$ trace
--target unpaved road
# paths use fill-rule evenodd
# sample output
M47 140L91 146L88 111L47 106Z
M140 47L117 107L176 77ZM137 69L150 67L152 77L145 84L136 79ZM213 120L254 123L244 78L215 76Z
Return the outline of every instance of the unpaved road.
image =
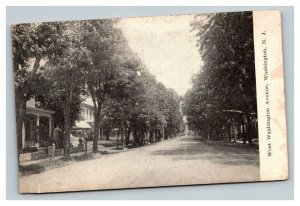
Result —
M258 151L253 149L237 148L231 146L227 146L219 143L209 144L197 141L192 137L185 136L156 143L151 145L122 152L116 154L104 155L97 159L75 162L72 164L49 170L39 174L35 174L28 176L20 176L20 191L25 192L38 193L43 192L70 191L122 188L147 187L178 185L215 183L255 181L259 180L259 158Z

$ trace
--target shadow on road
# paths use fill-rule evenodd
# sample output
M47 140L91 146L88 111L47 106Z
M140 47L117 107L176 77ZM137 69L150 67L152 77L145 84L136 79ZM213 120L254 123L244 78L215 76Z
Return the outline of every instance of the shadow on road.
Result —
M188 160L206 160L210 161L214 163L231 166L236 165L236 166L243 165L248 165L259 166L259 154L257 149L250 147L246 145L228 144L221 142L203 142L190 138L185 138L177 141L183 142L179 147L164 149L166 150L161 150L153 151L150 155L157 155L172 156L173 161Z
M19 165L19 172L23 175L27 175L38 174L45 171L45 167L41 165L27 165L23 166Z

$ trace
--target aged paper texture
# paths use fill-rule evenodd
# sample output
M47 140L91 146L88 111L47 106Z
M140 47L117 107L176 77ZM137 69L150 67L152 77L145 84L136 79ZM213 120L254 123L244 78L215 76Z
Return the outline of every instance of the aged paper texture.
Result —
M17 24L12 26L17 132L19 159L19 193L40 193L170 186L283 180L288 178L287 145L283 72L282 45L280 13L276 11L245 11L239 12L198 14L108 19Z
M283 180L288 178L288 166L287 143L286 118L285 109L284 80L281 27L281 17L279 11L253 11L254 31L255 57L256 73L257 95L257 99L259 130L260 167L260 175L262 181L275 180Z

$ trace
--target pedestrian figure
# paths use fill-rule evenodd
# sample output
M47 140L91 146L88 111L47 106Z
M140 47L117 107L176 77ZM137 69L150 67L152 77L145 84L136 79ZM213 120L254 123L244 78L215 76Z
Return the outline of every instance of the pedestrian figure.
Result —
M62 138L60 136L62 135L60 135L62 130L60 129L58 125L57 126L54 130L53 135L53 137L54 141L57 148L61 148L60 140Z

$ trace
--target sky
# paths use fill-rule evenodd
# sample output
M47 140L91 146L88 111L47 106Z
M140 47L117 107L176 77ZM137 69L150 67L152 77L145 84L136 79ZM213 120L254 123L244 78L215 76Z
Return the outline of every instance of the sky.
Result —
M194 32L191 32L190 22L195 17L192 15L183 15L179 16L148 17L134 18L129 18L121 19L119 26L122 30L126 39L127 39L129 46L140 58L151 73L156 76L157 80L162 83L168 88L172 88L180 95L184 95L186 91L192 87L191 80L192 75L199 71L202 63L196 44L196 40Z

